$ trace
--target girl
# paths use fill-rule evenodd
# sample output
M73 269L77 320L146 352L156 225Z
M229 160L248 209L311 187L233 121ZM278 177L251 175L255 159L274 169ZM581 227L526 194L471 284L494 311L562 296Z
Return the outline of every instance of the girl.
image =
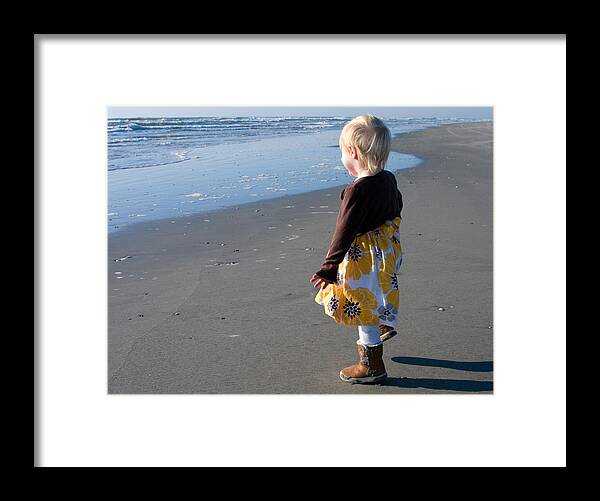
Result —
M391 139L390 131L381 120L372 115L361 115L347 123L341 133L339 143L342 154L342 162L349 174L357 178L341 192L342 203L338 214L335 231L325 260L320 269L310 279L315 288L321 287L314 300L324 307L325 313L339 323L358 327L357 347L359 354L359 363L341 370L340 377L343 381L354 383L372 383L380 381L387 376L383 360L383 342L396 335L395 327L399 304L398 275L402 260L399 230L403 203L394 174L384 170L389 154Z

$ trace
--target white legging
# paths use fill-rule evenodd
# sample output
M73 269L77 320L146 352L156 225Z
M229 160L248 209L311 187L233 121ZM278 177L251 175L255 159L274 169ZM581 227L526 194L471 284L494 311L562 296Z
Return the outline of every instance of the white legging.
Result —
M358 334L359 338L357 342L363 345L368 346L373 346L377 345L381 343L379 326L375 325L373 326L358 326Z

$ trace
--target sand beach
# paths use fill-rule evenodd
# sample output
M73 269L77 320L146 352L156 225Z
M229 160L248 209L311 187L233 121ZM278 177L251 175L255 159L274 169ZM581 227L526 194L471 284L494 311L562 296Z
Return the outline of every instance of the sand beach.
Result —
M395 137L393 151L415 155L424 160L419 166L395 172L404 203L401 232L404 256L400 280L399 335L385 345L384 357L389 379L382 385L351 385L338 380L339 369L356 362L356 330L334 323L314 301L316 291L308 281L322 262L333 234L342 186L271 199L191 216L141 222L108 237L108 393L227 394L320 394L491 393L493 389L493 126L490 121L444 125Z

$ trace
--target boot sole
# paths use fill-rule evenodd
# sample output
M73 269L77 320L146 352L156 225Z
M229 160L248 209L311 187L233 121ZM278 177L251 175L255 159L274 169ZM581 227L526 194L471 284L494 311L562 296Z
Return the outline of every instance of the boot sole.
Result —
M380 336L381 341L384 342L389 340L397 335L397 333L394 329L393 331L388 331Z
M353 384L371 384L379 382L383 380L387 377L387 373L378 376L374 376L361 378L346 378L340 371L340 379L345 382Z

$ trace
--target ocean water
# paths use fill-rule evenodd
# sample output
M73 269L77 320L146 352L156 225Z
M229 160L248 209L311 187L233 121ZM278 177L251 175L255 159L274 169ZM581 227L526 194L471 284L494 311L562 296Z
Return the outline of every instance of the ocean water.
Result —
M112 118L108 120L108 232L113 233L140 221L185 216L268 198L272 198L347 184L353 180L341 163L338 140L342 127L352 117L191 117L187 118ZM463 119L410 118L406 119L383 118L393 135L422 129L446 123L467 121ZM417 157L391 152L386 169L392 171L417 166L421 162Z

